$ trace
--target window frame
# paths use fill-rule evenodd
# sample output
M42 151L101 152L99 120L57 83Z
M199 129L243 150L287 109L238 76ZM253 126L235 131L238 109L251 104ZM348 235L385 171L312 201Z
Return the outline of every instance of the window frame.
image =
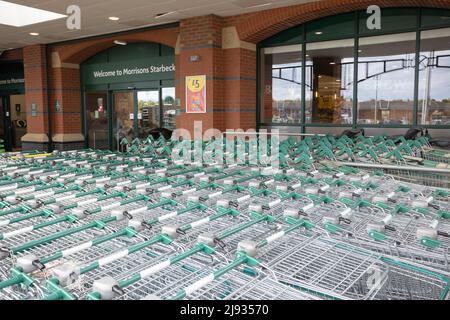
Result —
M414 94L412 124L407 125L389 124L358 124L358 82L354 80L353 89L353 101L352 128L409 128L412 126L421 126L433 129L450 129L450 125L422 125L418 119L419 89L419 64L421 48L421 32L429 30L437 30L450 27L450 18L448 25L442 24L434 26L422 27L423 16L422 14L424 10L428 13L433 10L440 11L439 9L427 8L387 8L383 10L395 10L401 13L403 9L407 11L415 10L416 14L416 27L400 28L396 30L384 31L374 31L373 33L361 32L359 31L361 15L367 15L365 11L357 11L353 12L353 19L355 32L352 37L347 34L330 38L307 41L307 35L308 25L312 22L316 23L320 20L325 20L330 17L334 18L341 15L336 15L305 23L301 25L288 29L291 33L294 28L301 30L300 36L301 40L294 42L290 41L277 43L272 40L282 36L283 31L267 39L269 43L261 42L256 45L257 55L257 77L256 84L257 92L256 129L258 130L262 127L290 127L299 128L301 133L305 133L307 127L349 127L349 124L315 123L306 123L306 90L305 86L306 74L306 68L302 67L301 106L301 119L300 123L292 123L288 124L268 122L263 122L261 117L262 107L262 73L261 56L264 48L276 47L286 45L298 44L302 46L301 57L302 55L302 66L306 66L306 47L307 43L321 42L331 40L354 39L354 79L358 79L359 49L359 39L374 36L397 34L412 32L416 33L415 71L414 69Z

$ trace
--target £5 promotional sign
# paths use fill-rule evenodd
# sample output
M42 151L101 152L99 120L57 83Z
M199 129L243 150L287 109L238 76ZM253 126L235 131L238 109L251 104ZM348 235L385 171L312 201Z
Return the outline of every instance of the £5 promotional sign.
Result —
M190 76L186 77L186 113L206 113L207 108L206 103L206 78L205 74L200 76Z

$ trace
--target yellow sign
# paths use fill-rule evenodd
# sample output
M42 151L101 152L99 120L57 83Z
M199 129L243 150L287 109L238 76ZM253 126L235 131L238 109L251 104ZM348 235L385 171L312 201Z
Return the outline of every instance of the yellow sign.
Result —
M333 96L320 96L318 99L319 104L319 108L331 109L334 107L335 103Z
M206 78L205 74L200 76L186 76L186 113L206 113Z
M204 76L191 76L186 78L188 78L188 89L193 92L199 92L204 88L206 81L206 77Z
M27 126L27 121L25 120L16 120L15 123L16 127L19 128L26 128Z

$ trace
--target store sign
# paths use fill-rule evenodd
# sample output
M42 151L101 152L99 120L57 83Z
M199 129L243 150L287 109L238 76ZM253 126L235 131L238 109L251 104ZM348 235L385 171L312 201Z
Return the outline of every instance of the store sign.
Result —
M24 90L24 84L25 82L23 78L15 77L2 78L0 74L0 91L3 90L15 90L13 91L20 90Z
M25 80L23 78L19 79L13 78L9 78L11 79L0 79L0 86L9 85L24 84L25 82Z
M206 113L207 109L206 100L206 75L201 75L199 76L190 76L186 77L186 113Z
M0 90L10 90L19 91L24 90L25 85L23 66L21 63L13 63L9 64L2 64L0 67Z
M159 80L169 80L175 78L175 65L173 61L173 57L156 57L156 58L141 60L134 60L129 62L119 63L112 63L90 64L83 66L82 72L83 76L84 84L99 84L114 83L135 82Z

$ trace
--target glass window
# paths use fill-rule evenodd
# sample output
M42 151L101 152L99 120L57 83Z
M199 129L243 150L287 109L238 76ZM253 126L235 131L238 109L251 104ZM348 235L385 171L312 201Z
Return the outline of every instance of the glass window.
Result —
M354 58L353 57L354 43L353 39L342 40L314 43L307 44L306 61L306 108L305 113L306 123L319 123L352 124L353 88Z
M174 86L169 88L162 88L163 121L163 127L169 129L174 130L176 127L175 119L179 114L179 108L176 107L175 90Z
M261 83L262 87L262 104L261 121L264 123L275 123L298 124L301 120L301 92L302 67L301 63L302 59L301 49L301 45L293 45L289 46L267 48L263 49L261 58L262 62L262 79Z
M108 134L108 123L107 100L107 92L90 92L86 94L86 101L87 123L88 147L95 149L105 150L109 149Z
M440 27L449 26L450 24L450 10L446 10L440 9L439 10L433 9L422 9L421 26L424 27Z
M134 137L133 129L134 123L134 91L127 91L125 92L115 92L113 95L113 101L114 105L113 118L112 122L113 124L113 151L118 150L122 152L126 152L126 147L120 144L125 137L130 144Z
M355 34L355 13L348 13L344 14L332 16L310 22L306 26L307 31L306 36L307 41L319 41L330 40L340 38L347 38Z
M367 22L372 15L365 11L353 12L327 17L296 26L274 35L260 43L263 47L260 54L261 81L260 88L260 122L268 124L302 124L302 119L308 124L334 124L342 127L356 123L360 125L398 126L423 125L450 125L450 85L448 81L450 77L450 10L440 10L429 8L381 8L381 29L371 29ZM435 30L420 31L421 43L419 64L416 69L416 47L418 28ZM354 79L354 67L358 68L358 79ZM355 37L358 37L359 47L354 47ZM358 52L358 64L356 67L354 54ZM302 70L306 76L304 86L302 82ZM417 68L419 72L418 84L415 79ZM302 88L305 92L305 101L302 101ZM358 92L354 102L354 91L356 87ZM306 43L305 48L300 44L304 39ZM358 107L353 115L353 105ZM306 61L302 61L302 55L306 55Z
M1 95L0 98L0 152L4 150L4 147L6 142L4 126L4 121L5 121L4 117L5 109L4 103L4 99Z
M364 38L360 38L358 73L358 124L376 124L407 125L412 124L413 119L415 67L416 33L411 33L399 34Z
M159 90L155 90L151 91L137 91L138 107L138 123L139 137L144 139L149 136L151 130L156 128L160 128L160 111Z
M18 125L18 121L24 121L25 124L27 120L25 106L25 95L10 95L10 118L12 126L11 130L12 144L12 150L20 150L22 147L22 143L21 139L27 132L27 128L21 127L23 126Z
M303 40L303 25L299 25L279 33L265 40L261 43L261 45L266 46L271 46L275 44L275 45L281 43L288 45L286 44L297 44L302 42Z
M419 68L419 92L418 115L418 123L426 125L450 125L450 28L435 30L421 32L421 48Z

